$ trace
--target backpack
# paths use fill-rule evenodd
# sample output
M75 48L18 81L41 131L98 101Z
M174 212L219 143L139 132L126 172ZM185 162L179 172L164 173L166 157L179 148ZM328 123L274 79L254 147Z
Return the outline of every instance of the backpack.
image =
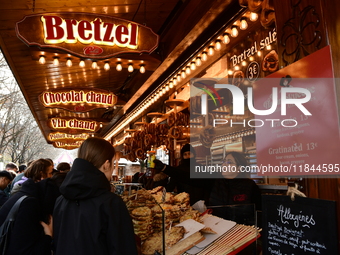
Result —
M16 215L21 203L27 196L25 195L21 197L20 197L12 207L3 223L0 227L0 249L1 255L5 255L8 243L11 230L13 226Z

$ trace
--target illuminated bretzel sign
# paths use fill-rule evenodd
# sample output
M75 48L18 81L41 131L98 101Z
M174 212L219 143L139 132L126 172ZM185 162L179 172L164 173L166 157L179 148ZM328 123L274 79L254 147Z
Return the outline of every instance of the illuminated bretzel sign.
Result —
M70 150L78 148L83 142L84 141L76 141L72 142L55 142L54 141L53 146L57 148L61 148Z
M41 48L58 48L80 57L89 57L97 59L104 59L122 53L150 53L158 47L159 37L149 28L137 23L115 17L90 13L49 13L45 14L37 14L27 16L16 24L16 30L17 36L30 46L37 46Z
M84 112L92 110L98 108L108 108L114 106L117 102L117 96L112 93L108 91L97 89L82 89L60 90L56 89L56 90L45 91L39 95L39 100L45 107L66 109L66 110L78 112Z
M89 134L87 133L77 134L73 134L57 132L53 132L48 135L48 140L53 141L51 142L58 141L69 141L86 140L89 136Z
M87 131L88 132L96 132L99 128L99 124L95 121L82 119L72 118L53 118L49 120L49 125L52 129L57 130L72 130L74 133Z

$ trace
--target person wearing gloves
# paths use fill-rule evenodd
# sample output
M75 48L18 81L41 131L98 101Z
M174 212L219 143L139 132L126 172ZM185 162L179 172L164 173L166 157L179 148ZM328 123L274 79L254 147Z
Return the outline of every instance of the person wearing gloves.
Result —
M209 197L210 189L211 185L209 183L207 186L207 179L190 179L190 166L196 166L201 165L196 162L196 153L193 147L189 144L185 144L181 149L180 153L182 158L178 167L172 167L168 165L163 164L160 160L154 159L155 169L159 170L171 177L171 181L177 188L177 193L186 192L190 195L190 204L192 205L201 200L207 201Z
M74 161L70 172L68 172L60 188L61 195L57 200L54 209L53 227L54 231L54 255L60 255L75 254L90 255L94 254L99 255L123 255L121 254L132 255L137 254L137 251L132 222L127 209L122 199L115 194L110 192L110 180L114 169L115 151L113 146L107 141L101 138L91 137L83 142L78 151L78 157Z

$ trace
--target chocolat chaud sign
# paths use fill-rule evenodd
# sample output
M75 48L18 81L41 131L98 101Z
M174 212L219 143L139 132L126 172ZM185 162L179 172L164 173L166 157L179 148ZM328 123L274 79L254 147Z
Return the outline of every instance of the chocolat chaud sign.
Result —
M86 112L98 108L106 108L113 107L117 102L117 96L111 92L103 90L97 89L72 89L68 90L64 89L57 89L53 90L45 91L39 95L39 99L42 104L46 107L53 108L60 108L65 109L70 111L81 112Z
M37 46L41 48L54 48L63 50L73 55L84 58L103 59L123 53L150 53L158 47L159 36L153 32L150 28L134 22L106 15L101 15L90 13L47 13L41 14L28 15L20 21L16 23L16 30L17 36L29 46Z

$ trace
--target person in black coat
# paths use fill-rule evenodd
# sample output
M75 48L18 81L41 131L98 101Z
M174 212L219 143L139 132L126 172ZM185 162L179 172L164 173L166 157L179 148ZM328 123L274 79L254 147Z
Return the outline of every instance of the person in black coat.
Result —
M255 182L251 179L249 179L250 173L248 172L241 172L241 166L243 167L242 171L249 165L247 160L244 155L238 152L228 152L221 165L225 167L225 169L230 169L230 171L223 172L221 178L215 179L211 191L208 204L213 210L213 214L219 217L238 222L237 223L250 225L254 224L255 218L255 211L261 209L261 194L259 189Z
M164 164L158 160L154 160L156 166L155 168L162 171L162 172L171 177L170 181L167 186L167 191L172 191L176 186L177 193L185 192L189 194L190 198L190 204L192 205L200 200L207 200L209 196L210 188L210 184L206 185L207 181L204 179L190 179L190 168L196 166L201 166L196 160L196 153L193 147L189 144L185 144L181 149L181 159L180 163L178 167L172 167Z
M10 197L0 210L0 226L4 222L8 214L12 207L18 199L25 195L28 196L21 204L17 213L9 238L7 249L5 253L7 255L50 255L52 248L51 244L52 240L52 222L51 215L54 202L59 194L58 189L48 177L51 175L53 168L49 161L42 159L38 159L32 163L27 180L23 182L19 191L12 195Z
M21 204L15 219L15 221L9 237L8 246L5 254L12 255L51 255L52 246L51 248L52 237L51 218L47 215L43 215L43 206L42 202L43 194L41 194L42 186L47 185L48 180L41 181L41 183L35 182L29 178L23 184L21 190L9 198L9 200L0 208L0 225L4 222L10 210L16 201L24 195L28 196ZM47 219L48 221L44 222L42 221ZM51 204L52 200L50 200Z
M123 200L115 194L110 192L110 181L114 167L114 161L115 151L112 145L106 140L99 138L91 137L83 142L78 151L78 158L74 160L71 171L67 173L66 177L60 188L61 196L57 199L54 210L53 219L55 255L69 255L73 254L90 255L94 254L99 255L120 254L133 255L137 253L132 221Z

